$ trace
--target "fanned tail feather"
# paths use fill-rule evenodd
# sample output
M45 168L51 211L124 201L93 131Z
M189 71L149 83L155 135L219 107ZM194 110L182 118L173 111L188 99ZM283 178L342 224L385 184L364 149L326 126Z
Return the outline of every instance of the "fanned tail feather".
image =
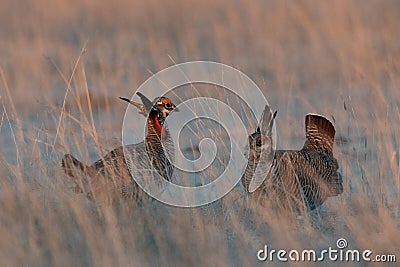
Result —
M305 149L311 148L312 149L323 150L326 152L332 152L334 140L335 133L335 129L332 123L326 118L322 116L314 114L307 114L305 118L306 134L306 141L304 145Z

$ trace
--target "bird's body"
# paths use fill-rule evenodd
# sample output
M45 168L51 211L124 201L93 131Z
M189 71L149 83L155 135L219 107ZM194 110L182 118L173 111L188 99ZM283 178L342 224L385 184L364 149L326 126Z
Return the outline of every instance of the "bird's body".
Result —
M138 184L132 179L131 174L139 172L142 176L145 170L146 175L145 179L156 179L156 183L162 187L166 180L170 180L173 172L173 167L170 160L173 160L173 144L168 130L164 123L165 119L171 111L175 109L175 105L168 98L163 97L155 99L150 110L146 107L142 106L140 110L148 114L147 125L147 134L144 141L137 144L132 144L118 147L108 153L90 166L85 165L68 153L62 158L62 166L65 172L72 178L75 185L75 191L85 193L90 198L96 198L96 195L105 193L116 192L117 195L132 198L139 202L145 198L145 192L139 188ZM122 99L131 103L133 101Z
M276 206L288 208L288 206L297 210L304 208L312 210L323 204L327 198L339 195L343 192L342 179L341 175L338 171L338 164L336 159L334 158L332 150L335 130L330 121L321 116L313 114L308 114L305 121L306 127L306 142L301 150L280 150L272 151L271 144L271 134L273 121L275 117L267 114L267 118L262 121L268 125L260 129L249 138L250 150L250 155L245 174L242 178L242 183L248 191L251 180L256 176L263 176L264 180L259 188L258 188L250 195L260 201L271 201ZM266 152L266 158L260 158L262 147L266 145L271 150ZM272 159L272 163L269 168L262 168L266 163L266 159ZM267 158L272 154L272 158ZM266 112L270 113L269 108Z

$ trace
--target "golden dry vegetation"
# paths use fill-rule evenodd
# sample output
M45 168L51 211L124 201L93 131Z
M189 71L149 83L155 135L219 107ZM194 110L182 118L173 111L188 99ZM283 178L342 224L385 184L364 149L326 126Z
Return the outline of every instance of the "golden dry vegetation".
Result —
M302 249L336 247L337 238L345 238L352 249L369 249L376 253L400 255L400 170L399 166L400 108L400 3L396 1L306 1L145 1L97 1L3 0L0 6L0 152L0 266L201 266L253 266L257 264L256 252L266 244L271 248ZM221 201L201 209L182 209L168 207L156 202L140 207L122 200L110 206L88 201L84 196L75 194L70 190L67 177L60 171L60 160L65 153L71 153L88 163L120 144L122 120L126 106L119 101L118 96L130 96L142 82L152 74L170 65L191 60L211 60L234 66L250 76L264 92L273 109L277 109L278 148L300 148L304 140L304 115L310 112L323 114L334 121L337 130L335 152L342 169L344 180L344 194L327 201L319 211L298 218L264 209L248 200L236 189ZM362 262L349 264L364 266Z

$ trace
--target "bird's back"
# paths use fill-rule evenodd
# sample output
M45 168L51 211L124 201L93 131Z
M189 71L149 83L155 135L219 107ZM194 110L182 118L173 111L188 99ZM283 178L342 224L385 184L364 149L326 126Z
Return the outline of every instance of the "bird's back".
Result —
M137 185L131 182L131 177L128 169L126 165L122 145L109 152L91 165L86 165L67 153L62 160L62 166L64 170L72 179L75 184L75 193L84 193L90 199L102 202L110 200L113 201L113 198L119 198L122 196L125 198L133 198L137 200L141 197L137 193Z
M329 197L338 195L343 191L341 174L338 171L337 161L332 154L326 154L313 150L301 149L300 151L290 150L279 150L275 152L275 156L269 177L265 181L263 190L275 198L283 203L295 204L297 208L300 205L312 210L321 205Z
M132 175L142 181L141 186L147 186L142 182L147 182L152 185L156 184L161 189L164 185L166 181L164 179L169 179L172 175L173 169L164 153L157 154L155 157L147 157L147 152L145 142L118 147L109 152L91 165L87 166L69 154L65 155L62 161L63 168L68 175L72 177L76 185L75 192L83 192L87 194L89 198L94 198L104 192L114 192L126 198L133 199L139 202L148 197L146 193L140 189L136 181L132 179ZM168 149L174 149L167 145L167 155L172 154ZM150 179L155 179L151 184ZM174 159L172 155L167 157Z

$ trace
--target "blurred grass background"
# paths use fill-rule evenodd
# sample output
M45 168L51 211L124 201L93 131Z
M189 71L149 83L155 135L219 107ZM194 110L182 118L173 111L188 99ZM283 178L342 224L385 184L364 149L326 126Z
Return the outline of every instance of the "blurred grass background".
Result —
M42 266L177 265L181 266L205 264L247 266L257 264L256 253L265 243L274 248L310 248L321 249L335 245L337 237L347 238L350 248L370 249L375 253L399 254L400 190L399 148L400 98L400 3L396 1L233 1L106 1L85 0L79 1L1 1L0 16L0 97L1 104L0 137L0 257L2 266ZM64 183L65 177L58 170L62 154L70 152L88 163L120 143L122 119L126 106L118 101L119 96L130 96L142 82L154 73L173 64L191 60L211 60L234 66L251 77L265 93L272 108L277 110L278 147L298 149L304 141L304 115L310 112L323 114L335 122L337 133L335 152L343 171L345 191L341 196L328 200L321 211L298 223L283 215L278 216L249 203L236 190L222 201L222 217L211 214L204 215L204 209L191 210L167 208L152 202L150 209L123 202L111 207L100 207L71 192Z

